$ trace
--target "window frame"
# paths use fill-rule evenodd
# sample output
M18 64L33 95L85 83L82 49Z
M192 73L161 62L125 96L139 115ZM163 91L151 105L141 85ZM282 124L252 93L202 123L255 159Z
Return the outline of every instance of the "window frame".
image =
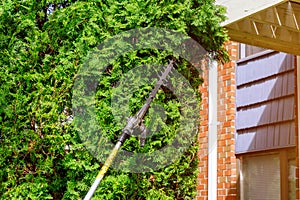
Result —
M279 159L280 175L280 200L285 200L289 199L289 154L291 153L295 153L293 154L291 159L296 159L296 148L294 147L290 147L292 148L287 148L275 150L259 152L255 152L242 154L237 157L238 161L239 175L239 195L241 200L246 200L245 193L244 183L245 183L243 175L243 165L245 161L244 160L248 157L262 156L273 155L278 155ZM296 189L296 184L295 187Z

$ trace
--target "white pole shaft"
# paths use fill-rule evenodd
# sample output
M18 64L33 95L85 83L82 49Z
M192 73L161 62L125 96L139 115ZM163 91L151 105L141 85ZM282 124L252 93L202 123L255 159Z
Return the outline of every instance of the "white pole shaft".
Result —
M114 148L105 162L98 174L95 180L85 197L84 200L89 200L91 199L99 184L103 178L108 169L112 163L118 151L122 144L120 141L118 141L115 146Z

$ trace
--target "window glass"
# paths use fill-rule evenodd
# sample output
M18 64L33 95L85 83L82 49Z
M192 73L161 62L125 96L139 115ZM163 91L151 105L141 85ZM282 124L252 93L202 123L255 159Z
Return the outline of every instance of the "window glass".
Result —
M289 159L289 169L288 167L289 171L288 177L289 187L289 199L292 200L296 199L296 160L294 159Z
M244 199L251 200L280 200L280 162L279 155L275 154L270 155L252 156L244 157L243 162L242 170L243 176L243 186Z
M267 49L259 47L246 44L244 44L240 43L239 48L239 58L241 59L255 54L263 51L267 50Z

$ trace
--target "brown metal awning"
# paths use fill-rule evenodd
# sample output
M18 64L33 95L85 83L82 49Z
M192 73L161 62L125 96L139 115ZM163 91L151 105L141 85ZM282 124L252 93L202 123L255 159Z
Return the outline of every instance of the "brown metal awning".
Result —
M285 0L217 0L216 4L226 6L228 19L223 25L228 29L228 33L232 40L252 45L275 50L293 54L300 55L300 0L287 1Z

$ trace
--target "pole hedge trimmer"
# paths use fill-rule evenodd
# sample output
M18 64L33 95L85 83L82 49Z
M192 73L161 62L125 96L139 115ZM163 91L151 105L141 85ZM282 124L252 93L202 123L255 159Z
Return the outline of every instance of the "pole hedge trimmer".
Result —
M172 69L173 65L173 61L171 60L168 65L169 66L165 67L164 71L159 78L154 88L151 92L145 103L141 109L137 112L135 116L131 117L129 117L126 125L122 132L121 136L118 139L116 144L100 170L94 182L85 197L84 200L90 200L92 196L97 188L99 184L105 175L105 174L116 156L119 149L130 136L135 132L140 133L140 146L144 146L145 144L146 137L147 133L147 129L143 123L143 119L147 112L150 106L150 105L159 89L166 81L166 79L168 75Z

